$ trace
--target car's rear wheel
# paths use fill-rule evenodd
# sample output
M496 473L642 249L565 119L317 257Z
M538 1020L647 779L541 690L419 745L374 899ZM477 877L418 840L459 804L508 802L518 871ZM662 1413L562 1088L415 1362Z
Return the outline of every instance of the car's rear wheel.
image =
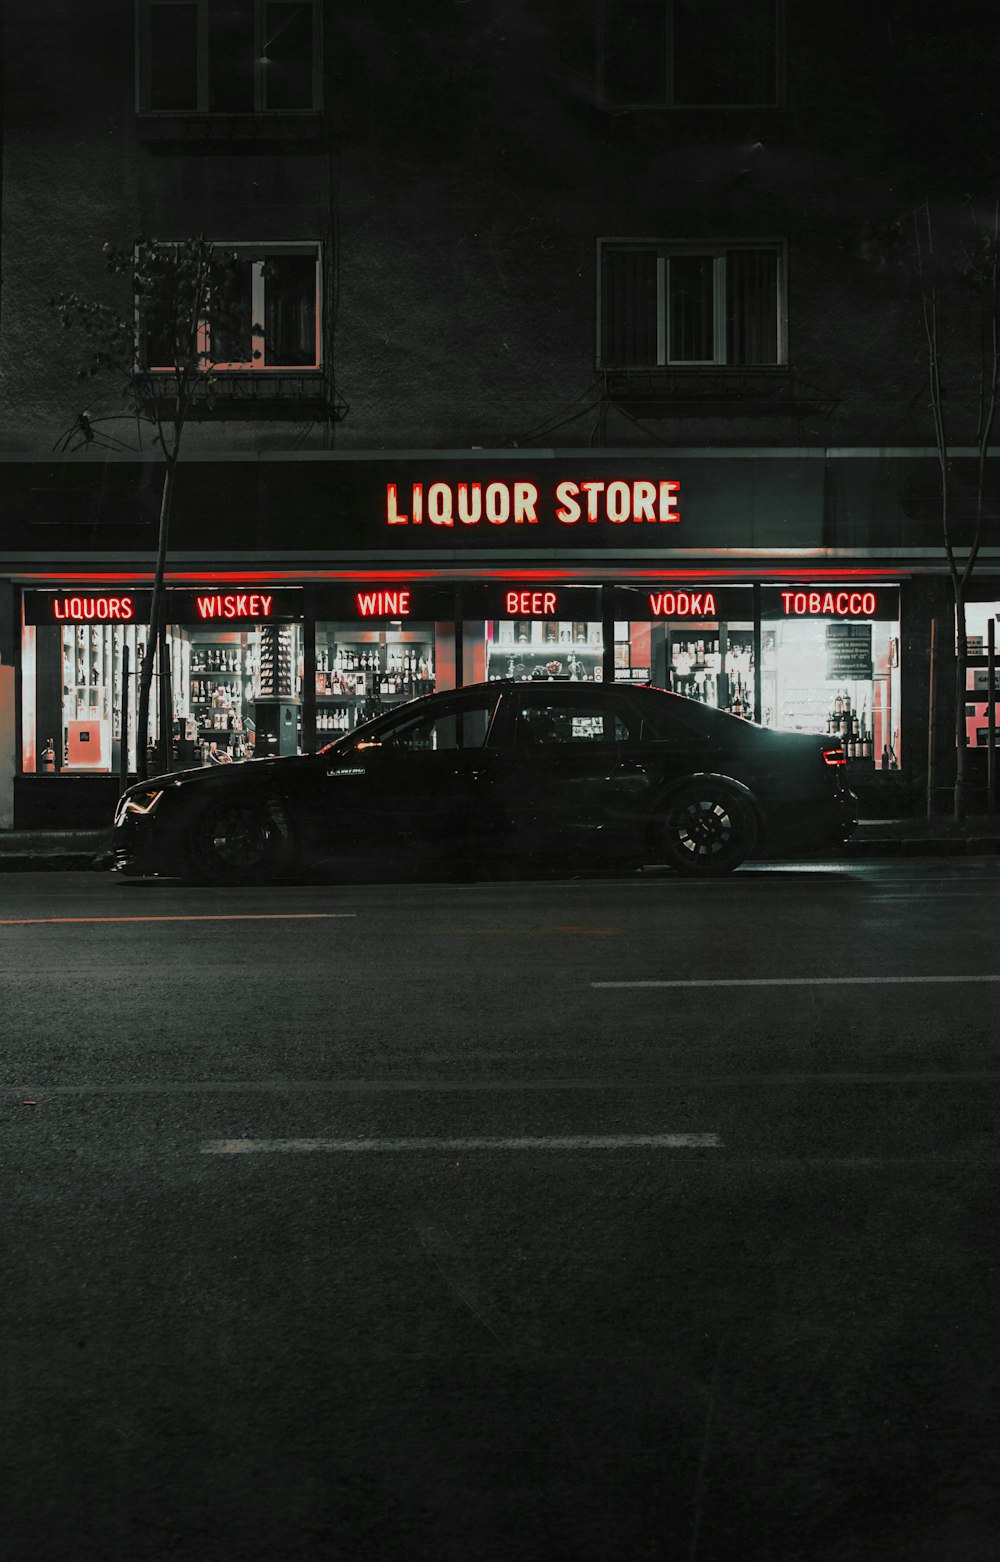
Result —
M670 797L657 824L655 834L658 858L679 873L688 876L713 877L731 873L743 863L753 850L757 837L756 819L750 804L725 785L707 778L686 784Z
M234 797L215 799L206 806L192 825L188 840L188 854L193 875L201 881L217 885L270 883L289 867L292 855L292 838L287 816L276 800Z

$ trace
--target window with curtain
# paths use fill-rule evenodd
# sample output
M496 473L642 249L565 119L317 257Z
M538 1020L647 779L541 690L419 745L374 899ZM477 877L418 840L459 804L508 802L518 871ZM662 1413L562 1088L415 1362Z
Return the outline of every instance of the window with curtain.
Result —
M774 105L779 102L781 86L780 69L783 11L781 0L640 0L603 0L602 49L600 67L603 98L610 106L691 107Z
M784 306L782 246L777 242L743 243L724 246L605 240L600 242L599 363L604 368L651 368L677 366L773 366L784 362L782 319Z
M319 321L320 299L320 245L313 243L277 245L270 247L220 245L214 300L210 289L203 322L199 325L199 351L204 353L204 367L212 365L221 370L315 370L321 367ZM167 285L155 313L147 320L144 335L147 368L156 370L173 368L175 360L173 349L176 311Z
M317 110L321 107L320 32L320 0L140 0L137 35L139 108L142 113L253 114Z

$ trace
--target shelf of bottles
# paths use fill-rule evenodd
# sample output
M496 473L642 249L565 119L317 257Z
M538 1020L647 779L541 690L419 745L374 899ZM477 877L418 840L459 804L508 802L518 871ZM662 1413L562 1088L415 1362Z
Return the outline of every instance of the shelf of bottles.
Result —
M487 623L487 676L489 680L509 678L520 680L601 681L603 674L603 635L601 622L535 620L494 620Z
M206 762L222 748L234 759L252 757L254 741L252 711L257 685L257 651L249 634L232 634L223 642L193 641L187 645L187 700L175 687L176 709L186 720L186 736L195 743L194 759Z
M146 625L126 624L63 626L61 632L62 678L62 721L60 769L110 771L117 766L122 738L122 679L124 647L129 649L130 688L127 742L129 767L135 767L135 724L139 669L145 652ZM42 749L44 770L56 769L55 734L46 734ZM154 677L150 695L150 726L155 732L158 718L158 680Z
M719 633L699 633L693 630L672 630L669 635L669 666L670 686L673 691L698 702L750 720L754 710L755 671L752 630L727 629L724 654Z
M665 678L672 691L698 702L750 720L753 716L755 683L754 640L752 628L739 629L704 625L677 628L654 623L616 623L614 660L616 682L641 683Z
M875 758L873 732L868 706L868 688L855 686L854 691L849 687L836 691L826 721L826 730L830 735L839 736L847 759L871 761ZM890 761L887 749L885 768L896 768L894 758Z
M297 626L289 624L263 626L258 632L258 660L256 678L258 699L290 701L297 697Z
M406 630L364 631L317 626L316 669L317 732L330 736L352 730L358 722L382 710L434 691L435 683L433 630L411 627Z

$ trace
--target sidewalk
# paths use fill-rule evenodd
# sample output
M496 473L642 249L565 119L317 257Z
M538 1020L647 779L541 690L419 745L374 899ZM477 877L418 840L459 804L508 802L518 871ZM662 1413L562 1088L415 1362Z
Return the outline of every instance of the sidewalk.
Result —
M949 817L890 820L862 820L854 837L842 849L845 857L868 858L932 855L983 855L1000 853L1000 813L990 816L974 816L957 823ZM95 830L57 831L0 831L0 871L26 871L107 870L110 866L110 828Z

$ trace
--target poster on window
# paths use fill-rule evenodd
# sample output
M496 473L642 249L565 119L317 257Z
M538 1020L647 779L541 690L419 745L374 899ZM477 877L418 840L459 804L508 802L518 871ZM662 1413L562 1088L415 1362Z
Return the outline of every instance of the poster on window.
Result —
M826 646L826 678L831 681L848 680L870 680L873 675L872 644L872 629L869 623L829 623L825 626Z

